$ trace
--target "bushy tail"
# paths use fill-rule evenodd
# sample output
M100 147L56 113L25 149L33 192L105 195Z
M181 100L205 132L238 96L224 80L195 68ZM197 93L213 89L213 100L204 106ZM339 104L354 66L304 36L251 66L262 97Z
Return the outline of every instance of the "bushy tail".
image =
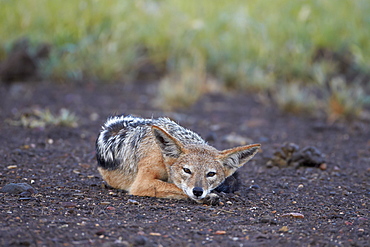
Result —
M96 155L98 163L98 166L108 170L114 170L118 168L122 164L123 160L129 153L126 149L129 142L137 144L137 140L135 139L139 139L146 133L142 131L136 131L140 134L136 135L134 140L132 134L137 127L144 126L152 124L152 119L146 119L130 116L132 115L120 115L116 116L109 117L103 126L102 130L99 135L96 141Z

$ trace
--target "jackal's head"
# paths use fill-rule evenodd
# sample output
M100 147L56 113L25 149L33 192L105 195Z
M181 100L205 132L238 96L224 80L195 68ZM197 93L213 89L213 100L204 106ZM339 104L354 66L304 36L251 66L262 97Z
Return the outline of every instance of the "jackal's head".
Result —
M247 145L220 151L206 144L183 144L164 130L154 125L152 129L156 140L161 149L168 172L168 180L183 190L185 194L195 201L202 201L210 192L221 184L226 178L230 176L239 168L256 154L260 148L260 144Z

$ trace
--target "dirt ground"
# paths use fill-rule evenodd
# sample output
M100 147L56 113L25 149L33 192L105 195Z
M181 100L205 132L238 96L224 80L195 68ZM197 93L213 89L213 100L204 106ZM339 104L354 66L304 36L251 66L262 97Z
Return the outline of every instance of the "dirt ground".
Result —
M329 125L324 119L284 114L278 111L275 106L263 103L260 97L240 94L206 96L190 109L173 112L162 112L151 103L155 93L155 83L136 83L132 85L83 83L79 84L27 83L0 84L0 166L0 189L11 183L25 183L33 187L19 194L0 192L0 246L7 246L335 246L370 246L370 123L365 121L338 121ZM130 196L126 193L106 186L98 174L95 156L95 140L102 124L109 115L122 113L150 117L167 116L200 134L212 145L220 149L229 148L246 142L261 143L264 150L240 170L239 177L242 184L238 192L231 194L220 194L221 202L218 206L200 205L192 202ZM285 142L295 143L301 148L312 146L325 155L325 164L319 167L286 165L280 166L268 164L269 157ZM47 109L57 114L62 107L74 112L79 118L78 127L49 126L30 129L17 125L20 116L34 109Z

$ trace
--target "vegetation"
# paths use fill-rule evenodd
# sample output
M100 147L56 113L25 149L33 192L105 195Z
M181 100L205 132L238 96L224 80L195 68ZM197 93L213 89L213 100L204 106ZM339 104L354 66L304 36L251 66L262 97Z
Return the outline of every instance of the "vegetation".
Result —
M19 120L9 120L8 122L12 125L18 125L23 127L34 128L44 128L51 125L56 126L61 126L72 127L74 128L78 126L78 119L76 115L68 110L69 109L61 108L59 114L54 114L48 109L43 109L33 108L26 112L22 112L20 116L19 115Z
M35 44L46 42L52 44L52 52L48 60L42 63L43 75L50 78L67 80L71 79L96 78L103 81L133 81L143 66L150 65L163 72L159 93L159 101L163 105L177 107L186 106L192 103L208 90L207 78L216 78L218 86L223 89L233 89L257 92L269 92L275 102L284 109L296 112L301 110L313 112L319 109L341 115L357 115L368 100L370 65L370 2L366 0L343 0L339 1L325 0L297 1L282 0L242 1L211 0L133 1L94 1L0 0L0 37L0 60L4 58L11 48L11 44L21 37L28 37ZM353 102L353 95L358 98Z

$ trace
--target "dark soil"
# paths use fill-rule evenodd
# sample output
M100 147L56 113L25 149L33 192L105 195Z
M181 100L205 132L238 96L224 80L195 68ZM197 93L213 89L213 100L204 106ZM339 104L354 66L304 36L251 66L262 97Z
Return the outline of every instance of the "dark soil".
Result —
M0 246L7 246L335 246L370 246L370 123L362 121L338 122L329 125L322 119L282 114L273 106L260 103L257 96L247 95L207 95L191 109L165 113L151 105L155 92L155 83L148 84L139 82L133 85L111 84L99 85L92 83L62 85L51 83L29 83L0 84L0 152L1 156L0 189L11 183L25 183L33 187L19 193L0 192ZM238 172L242 185L235 194L221 194L221 204L216 206L200 205L192 202L130 196L125 192L107 187L98 174L95 156L95 140L102 124L109 115L123 113L149 117L168 116L203 136L212 145L220 149L227 148L251 141L262 144L263 151ZM17 125L20 115L35 108L47 109L56 114L63 107L79 116L78 127L49 126L31 129ZM309 166L299 159L299 163L286 162L282 165L277 165L269 159L283 144L301 148L313 147L315 151L325 155L325 164Z

